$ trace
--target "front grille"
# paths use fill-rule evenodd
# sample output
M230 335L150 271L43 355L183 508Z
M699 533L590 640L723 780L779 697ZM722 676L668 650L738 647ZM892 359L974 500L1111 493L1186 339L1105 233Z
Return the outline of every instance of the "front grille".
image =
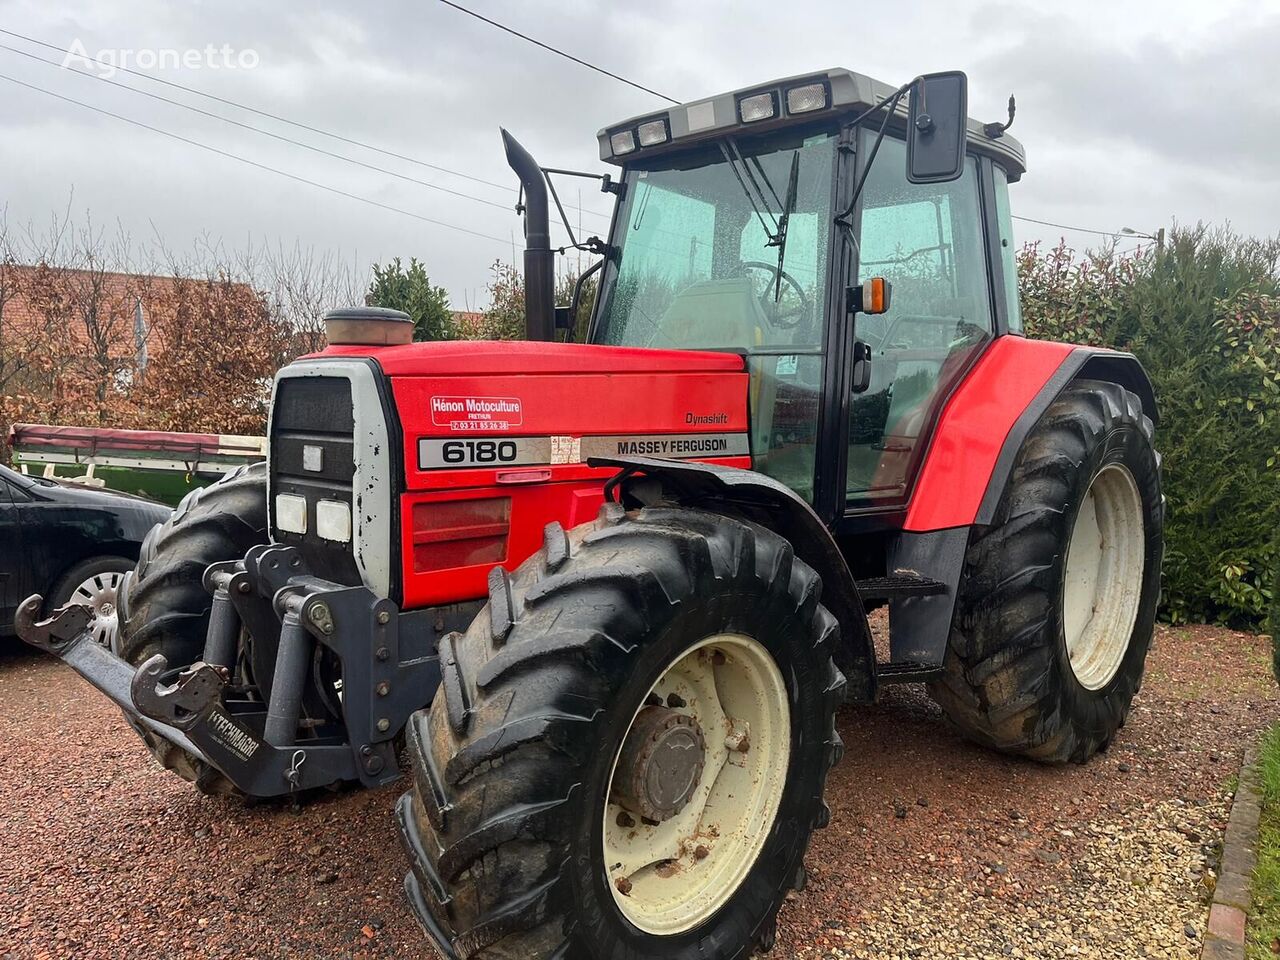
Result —
M276 542L299 547L312 574L344 584L358 585L361 581L352 543L334 543L316 535L316 504L321 500L343 501L354 511L357 505L353 493L355 469L355 423L351 381L342 376L288 377L278 381L273 407L270 440L272 536ZM278 529L274 516L275 497L283 493L303 496L307 503L307 532L300 535Z

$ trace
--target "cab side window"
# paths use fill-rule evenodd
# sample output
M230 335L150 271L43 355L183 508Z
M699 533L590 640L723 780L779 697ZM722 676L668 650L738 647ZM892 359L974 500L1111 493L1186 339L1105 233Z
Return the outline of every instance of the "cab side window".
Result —
M865 392L852 396L846 491L851 506L893 502L906 496L917 448L948 389L992 333L991 307L979 197L977 161L970 156L960 179L942 184L910 184L905 178L905 143L886 137L864 188L859 239L859 282L881 275L892 283L891 310L878 316L857 315L855 334L871 348L871 384ZM869 151L869 138L863 137L859 149Z
M1002 294L1007 304L1009 333L1023 334L1023 326L1018 288L1016 244L1013 232L1007 172L997 164L993 166L994 180L994 196L997 216L1003 279Z

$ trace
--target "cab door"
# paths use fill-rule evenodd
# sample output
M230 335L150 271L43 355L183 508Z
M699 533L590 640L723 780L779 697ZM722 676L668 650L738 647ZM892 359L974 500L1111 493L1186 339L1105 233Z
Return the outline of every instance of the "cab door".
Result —
M845 493L847 511L899 506L905 502L929 434L947 394L993 337L992 307L983 224L978 161L971 155L959 180L936 184L911 184L906 179L906 146L902 140L886 137L862 192L858 252L858 281L884 276L892 285L890 308L884 315L856 315L853 334L871 348L871 376L868 388L850 398ZM858 150L869 153L871 135L864 132Z

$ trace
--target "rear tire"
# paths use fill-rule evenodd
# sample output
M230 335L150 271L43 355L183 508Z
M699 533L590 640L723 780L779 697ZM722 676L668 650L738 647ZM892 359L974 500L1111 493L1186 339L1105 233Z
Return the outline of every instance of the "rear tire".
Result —
M268 542L265 462L239 467L214 484L188 493L170 518L152 529L143 542L137 567L124 583L119 644L120 657L137 666L157 653L164 654L171 668L184 668L199 659L203 652L212 600L202 581L205 570L212 563L242 558L252 546ZM219 771L136 723L136 729L161 766L194 783L202 792L223 795L240 793Z
M929 686L932 696L968 737L987 746L1049 762L1082 762L1108 745L1123 722L1141 682L1159 597L1163 518L1159 457L1153 446L1153 427L1136 395L1110 382L1077 381L1066 388L1027 438L991 527L973 536L966 557L942 678Z
M819 601L820 580L779 536L752 524L694 510L651 508L629 514L607 504L596 521L567 533L556 523L548 525L544 547L509 577L499 568L491 580L490 603L465 634L449 634L440 647L443 681L430 709L413 715L406 732L415 786L396 807L411 865L406 891L424 927L461 957L488 960L628 957L637 960L738 960L773 945L777 911L788 891L803 880L803 856L812 830L830 819L822 795L827 772L844 750L833 725L845 682L831 658L839 627ZM669 934L646 933L626 918L604 854L606 802L624 739L659 678L711 638L738 635L742 649L764 651L762 673L779 672L789 727L789 757L764 840L738 862L736 887L708 901L704 912L682 917ZM697 861L714 862L718 831L705 852L687 851ZM708 726L707 757L727 736ZM669 698L664 705L677 710L693 705ZM687 879L700 868L679 861ZM717 670L727 661L707 653Z

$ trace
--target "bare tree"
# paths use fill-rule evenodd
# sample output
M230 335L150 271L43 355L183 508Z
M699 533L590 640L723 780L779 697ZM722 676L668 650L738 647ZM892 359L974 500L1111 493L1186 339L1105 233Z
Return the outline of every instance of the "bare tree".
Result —
M363 301L362 271L338 252L284 244L250 246L232 251L217 238L205 235L180 254L168 246L158 232L140 246L118 225L113 233L96 226L90 217L73 218L69 199L67 210L53 213L46 224L27 223L24 234L16 237L0 216L0 431L14 420L129 426L152 429L262 432L274 370L295 356L324 347L323 317L330 309Z
M278 316L290 331L294 342L294 356L315 351L325 346L323 316L332 308L363 303L364 292L353 266L343 261L338 251L317 252L314 247L304 247L298 242L290 249L279 243L274 248L266 247L255 272L267 292L272 311Z

